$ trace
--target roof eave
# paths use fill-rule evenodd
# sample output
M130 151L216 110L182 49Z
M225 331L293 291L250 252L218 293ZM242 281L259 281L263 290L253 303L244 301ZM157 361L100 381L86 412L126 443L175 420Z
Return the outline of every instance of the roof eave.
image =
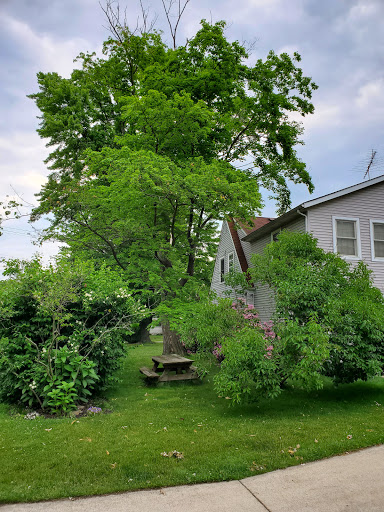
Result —
M382 175L377 177L337 191L317 198L303 203L302 206L305 208L309 208L330 200L336 199L345 195L356 192L363 189L376 184L380 183L384 181L384 175Z
M299 214L298 211L302 212L306 211L302 204L296 207L277 218L271 221L257 230L253 232L242 238L242 241L248 242L252 242L273 231L274 231L289 222L300 216L300 212Z

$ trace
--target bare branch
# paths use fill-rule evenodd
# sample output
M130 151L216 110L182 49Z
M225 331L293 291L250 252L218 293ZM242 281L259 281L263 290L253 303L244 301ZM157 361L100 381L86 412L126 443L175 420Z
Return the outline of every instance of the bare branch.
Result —
M116 8L113 8L114 0L106 0L105 8L100 1L99 4L102 10L106 18L108 23L108 27L104 27L111 32L112 36L114 36L119 42L123 42L122 33L122 28L126 27L126 10L125 13L124 21L125 22L121 23L120 18L120 7L118 2Z
M185 0L183 5L181 5L181 0L178 0L178 9L176 17L176 22L172 25L171 16L172 18L171 12L172 8L176 1L177 0L168 0L168 7L166 4L165 0L162 0L162 3L169 27L173 43L173 48L176 49L176 44L177 30L182 16L190 0Z
M127 19L127 8L125 8L123 13L121 13L119 2L115 0L106 0L105 8L99 1L99 4L108 22L108 27L103 27L111 32L112 36L116 38L120 42L124 40L123 32L127 31L132 34L139 32L141 34L150 33L155 27L157 20L156 14L153 19L149 22L149 8L145 8L142 0L139 0L142 21L140 21L140 15L136 21L136 25L133 29L129 27Z

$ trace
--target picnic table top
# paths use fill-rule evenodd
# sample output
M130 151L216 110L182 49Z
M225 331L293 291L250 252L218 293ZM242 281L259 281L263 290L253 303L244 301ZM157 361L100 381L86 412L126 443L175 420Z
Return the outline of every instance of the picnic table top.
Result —
M152 357L153 361L163 365L166 364L166 365L171 364L190 364L194 361L176 354L168 354L166 355L156 356Z

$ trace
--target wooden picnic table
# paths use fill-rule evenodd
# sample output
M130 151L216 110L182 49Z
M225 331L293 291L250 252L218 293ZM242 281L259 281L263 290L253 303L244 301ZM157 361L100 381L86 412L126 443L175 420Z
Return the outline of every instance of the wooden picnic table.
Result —
M199 378L196 372L196 368L192 364L194 361L176 354L168 354L170 355L155 356L151 358L154 364L152 370L145 367L139 369L147 377L161 382L181 380L190 380Z

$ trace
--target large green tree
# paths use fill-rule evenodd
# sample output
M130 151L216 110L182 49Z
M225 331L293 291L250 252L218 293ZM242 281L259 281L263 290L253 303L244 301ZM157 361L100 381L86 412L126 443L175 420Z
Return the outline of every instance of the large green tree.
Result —
M248 55L240 43L228 41L224 34L225 22L210 24L202 20L200 30L184 46L168 48L157 32L136 34L123 27L116 27L117 37L108 39L104 45L104 58L98 58L93 54L80 54L81 66L67 80L54 73L38 73L39 92L31 95L42 113L38 131L54 149L46 160L52 172L39 195L40 204L33 213L33 219L50 212L53 220L45 235L66 241L73 251L86 248L92 254L98 254L122 268L128 278L152 290L162 305L178 296L191 297L196 293L196 283L205 274L215 240L216 222L228 216L246 220L258 213L261 206L260 186L267 187L275 196L281 212L290 207L289 182L304 183L311 191L313 187L305 165L297 156L295 146L300 143L301 125L291 118L295 112L304 116L312 112L311 95L316 86L296 64L301 58L270 52L266 59L247 64ZM166 334L165 351L180 350L164 318Z

